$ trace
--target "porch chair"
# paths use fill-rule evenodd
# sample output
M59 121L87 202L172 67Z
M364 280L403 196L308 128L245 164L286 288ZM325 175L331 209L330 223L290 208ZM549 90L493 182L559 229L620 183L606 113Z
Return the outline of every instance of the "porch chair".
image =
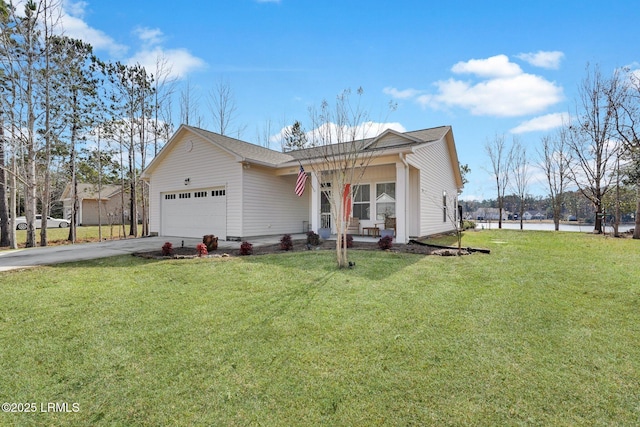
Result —
M386 216L384 225L385 229L393 229L394 231L394 237L396 234L396 218L394 217L387 217Z
M360 233L360 222L359 218L350 217L349 222L347 229L347 234L352 234L359 235Z

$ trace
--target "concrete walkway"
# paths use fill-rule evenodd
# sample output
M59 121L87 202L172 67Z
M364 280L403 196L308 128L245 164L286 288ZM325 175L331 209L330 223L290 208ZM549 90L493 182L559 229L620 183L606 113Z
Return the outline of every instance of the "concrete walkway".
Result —
M0 251L0 272L37 266L101 258L143 251L159 250L165 242L171 242L174 247L186 246L195 248L202 240L195 238L171 237L156 237L135 238L69 245L52 246ZM251 239L251 243L255 246L259 246L278 243L282 236L269 236L261 238ZM219 241L219 249L239 249L241 242L226 241ZM292 239L305 239L306 235L292 235Z

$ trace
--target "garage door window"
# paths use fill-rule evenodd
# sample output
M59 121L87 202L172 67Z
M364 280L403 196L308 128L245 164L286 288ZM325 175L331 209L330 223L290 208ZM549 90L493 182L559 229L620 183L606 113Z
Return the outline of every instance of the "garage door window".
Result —
M179 193L179 199L187 199L191 198L191 194L190 192L188 193Z
M176 199L176 194L165 194L164 198L166 199L164 200L172 200Z
M225 196L226 190L222 189L223 190L213 190L212 193L212 197L214 197Z
M194 192L194 197L197 198L207 197L208 193L207 191L197 191L199 192Z

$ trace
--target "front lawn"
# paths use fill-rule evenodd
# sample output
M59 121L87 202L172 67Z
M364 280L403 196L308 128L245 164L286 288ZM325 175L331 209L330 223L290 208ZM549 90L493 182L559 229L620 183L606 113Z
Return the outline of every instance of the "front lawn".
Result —
M565 425L632 425L640 423L640 242L575 233L492 231L466 233L462 245L491 248L492 254L451 257L352 251L355 269L336 270L333 252L318 251L224 259L152 261L126 256L0 274L0 402L36 403L37 413L0 413L0 425L283 425ZM70 413L41 412L48 402L67 403Z

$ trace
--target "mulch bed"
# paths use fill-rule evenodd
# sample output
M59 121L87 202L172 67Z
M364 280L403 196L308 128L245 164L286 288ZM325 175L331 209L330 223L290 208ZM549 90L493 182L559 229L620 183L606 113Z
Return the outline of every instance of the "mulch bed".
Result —
M306 240L294 240L292 249L286 252L280 248L280 243L276 244L254 247L252 255L276 254L290 252L296 252L312 250L335 250L335 241L322 241L319 246L314 246L308 249L306 244ZM408 243L410 244L393 244L392 248L386 251L397 253L409 253L425 255L458 255L456 250L436 248L432 247ZM177 247L173 249L173 255L169 256L163 256L161 250L146 252L139 252L132 255L152 259L184 259L197 257L196 249L189 247ZM241 255L239 249L219 249L206 255L211 258L216 257L236 257ZM380 250L377 242L360 242L354 241L353 246L348 250Z

